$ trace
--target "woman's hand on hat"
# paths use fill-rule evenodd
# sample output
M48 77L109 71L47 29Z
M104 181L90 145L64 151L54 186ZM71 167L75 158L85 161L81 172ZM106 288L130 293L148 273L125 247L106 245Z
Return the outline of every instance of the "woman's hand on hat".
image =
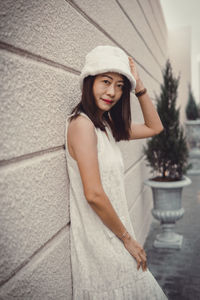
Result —
M136 66L132 57L129 56L128 59L129 57L129 63L132 75L133 75L136 81L140 79L139 76L138 72L136 68Z
M135 92L137 92L143 89L144 87L144 86L139 76L139 74L136 68L136 65L132 57L129 56L128 59L129 57L129 63L132 75L133 75L136 80L136 85Z

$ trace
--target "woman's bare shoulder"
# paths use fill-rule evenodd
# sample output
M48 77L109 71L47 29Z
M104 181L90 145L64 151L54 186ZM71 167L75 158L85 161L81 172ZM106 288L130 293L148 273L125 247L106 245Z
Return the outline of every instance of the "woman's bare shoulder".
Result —
M70 121L68 128L69 131L76 131L76 130L80 131L84 130L83 131L87 129L91 130L95 130L93 129L95 128L93 123L90 119L83 115L78 115L78 116Z
M90 119L85 116L81 115L80 115L76 118L71 120L68 127L68 135L70 144L74 144L75 143L81 140L81 141L91 139L95 140L96 143L97 139L95 132L95 127L93 123Z

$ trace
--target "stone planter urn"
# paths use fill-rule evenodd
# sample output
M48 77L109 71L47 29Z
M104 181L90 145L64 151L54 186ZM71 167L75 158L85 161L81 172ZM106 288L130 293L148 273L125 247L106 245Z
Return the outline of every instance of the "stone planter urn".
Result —
M162 232L156 236L156 239L153 244L155 248L168 248L181 249L182 245L183 236L174 232L175 224L177 220L181 219L184 213L184 209L182 206L182 188L190 184L191 184L191 180L187 177L183 175L183 179L178 181L165 182L150 180L146 180L144 183L152 188L154 207L153 205L152 214L155 219L159 220L162 228Z
M189 147L189 162L192 166L192 168L188 170L187 174L193 175L200 174L200 119L196 119L198 120L187 120L185 123L186 127L186 131L187 139Z

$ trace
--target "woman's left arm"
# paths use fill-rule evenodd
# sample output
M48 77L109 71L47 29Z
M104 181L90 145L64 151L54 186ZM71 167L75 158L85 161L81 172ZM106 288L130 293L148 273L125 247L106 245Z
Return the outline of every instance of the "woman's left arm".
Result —
M140 104L144 119L145 124L136 124L132 122L131 124L130 135L130 140L136 139L147 138L155 135L160 133L164 128L161 121L156 109L155 109L154 105L147 92L146 93L138 97L138 100ZM142 82L136 69L135 63L131 57L129 57L129 61L131 70L131 72L136 80L136 84L135 93L137 93L145 88Z

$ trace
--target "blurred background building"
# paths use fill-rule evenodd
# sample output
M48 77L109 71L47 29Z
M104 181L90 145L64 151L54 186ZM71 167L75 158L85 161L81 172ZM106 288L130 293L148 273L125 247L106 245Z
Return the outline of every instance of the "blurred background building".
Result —
M185 39L185 43L188 39L190 49L191 75L191 84L195 99L197 103L200 103L200 12L200 2L197 0L190 0L192 1L184 0L160 0L164 15L166 23L168 28L169 36L172 36L172 40L175 45L179 48L178 43L179 39L178 38L179 32ZM175 39L175 35L177 35L175 40L173 40L173 36Z

